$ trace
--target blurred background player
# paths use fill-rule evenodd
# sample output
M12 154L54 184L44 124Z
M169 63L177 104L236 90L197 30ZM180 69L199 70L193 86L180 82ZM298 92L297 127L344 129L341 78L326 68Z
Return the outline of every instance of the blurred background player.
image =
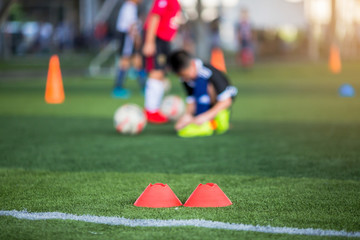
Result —
M192 58L190 54L184 50L179 50L174 52L169 56L168 63L170 67L176 74L180 76L186 91L187 96L186 100L187 104L186 112L183 117L179 119L175 126L180 137L188 137L209 136L213 134L215 129L216 134L221 134L225 132L229 129L230 113L230 107L237 92L236 87L230 85L229 81L223 73L212 66L204 63L199 59Z
M145 61L146 69L149 73L145 90L145 108L147 117L149 122L159 124L168 122L167 118L158 111L164 94L164 89L165 69L168 55L170 51L170 42L175 36L179 26L181 14L181 10L179 2L176 0L155 0L147 18L144 28L144 40L143 53Z
M254 61L252 45L252 29L251 25L249 21L249 15L247 9L242 9L241 12L240 20L237 26L237 35L239 43L240 48L238 56L238 60L244 68L247 68L252 66Z
M144 70L142 70L142 62L140 52L139 52L141 43L139 29L138 10L138 6L141 2L141 0L126 0L122 6L119 11L119 14L117 19L116 30L117 30L116 34L119 41L119 55L118 70L115 81L115 85L113 91L113 97L118 98L126 98L130 97L130 91L124 88L124 82L126 78L129 69L132 63L137 74L137 77L142 91L144 91L145 85L146 76Z

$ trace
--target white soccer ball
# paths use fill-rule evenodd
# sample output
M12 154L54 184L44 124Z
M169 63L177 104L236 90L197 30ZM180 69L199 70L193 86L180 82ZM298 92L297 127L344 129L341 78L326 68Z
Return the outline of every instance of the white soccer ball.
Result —
M183 101L179 96L171 95L166 97L165 97L161 105L160 110L165 116L172 120L176 120L178 119L184 114L185 110L185 105Z
M119 133L132 135L141 133L146 126L147 120L143 110L138 105L134 104L125 104L117 109L114 115L114 127Z

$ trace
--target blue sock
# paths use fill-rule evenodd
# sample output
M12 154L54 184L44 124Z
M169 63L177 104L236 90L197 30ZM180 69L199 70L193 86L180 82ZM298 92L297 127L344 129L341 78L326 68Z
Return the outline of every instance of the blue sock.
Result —
M195 80L195 86L194 93L196 100L196 114L194 115L198 115L205 112L209 110L211 106L211 101L207 91L208 80L200 77Z
M118 69L115 85L116 88L123 88L123 84L127 73L127 70L122 69Z
M145 86L147 77L147 73L146 73L145 69L140 69L142 70L136 70L137 74L137 78L140 86L142 90L143 89L145 88Z

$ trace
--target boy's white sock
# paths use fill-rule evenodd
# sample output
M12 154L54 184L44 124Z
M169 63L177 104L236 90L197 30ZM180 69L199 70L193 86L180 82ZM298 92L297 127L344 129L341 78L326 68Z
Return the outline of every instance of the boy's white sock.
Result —
M154 112L158 110L160 106L164 93L164 85L162 81L157 79L149 78L147 81L145 91L145 109L150 112Z

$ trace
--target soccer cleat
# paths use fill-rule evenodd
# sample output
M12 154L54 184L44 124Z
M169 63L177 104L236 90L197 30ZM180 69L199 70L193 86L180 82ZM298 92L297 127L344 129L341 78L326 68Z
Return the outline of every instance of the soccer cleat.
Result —
M146 112L146 116L149 123L158 124L163 124L168 122L170 120L158 111L153 112L147 111Z
M212 123L209 121L201 125L194 124L190 124L178 131L178 136L181 137L185 138L198 137L202 137L209 136L213 135L213 131L214 132Z
M129 90L123 88L117 87L115 87L112 92L113 99L114 98L128 99L129 98L131 94Z
M230 110L226 109L224 109L218 113L214 119L214 120L216 124L216 133L218 134L222 134L228 131L230 123Z

